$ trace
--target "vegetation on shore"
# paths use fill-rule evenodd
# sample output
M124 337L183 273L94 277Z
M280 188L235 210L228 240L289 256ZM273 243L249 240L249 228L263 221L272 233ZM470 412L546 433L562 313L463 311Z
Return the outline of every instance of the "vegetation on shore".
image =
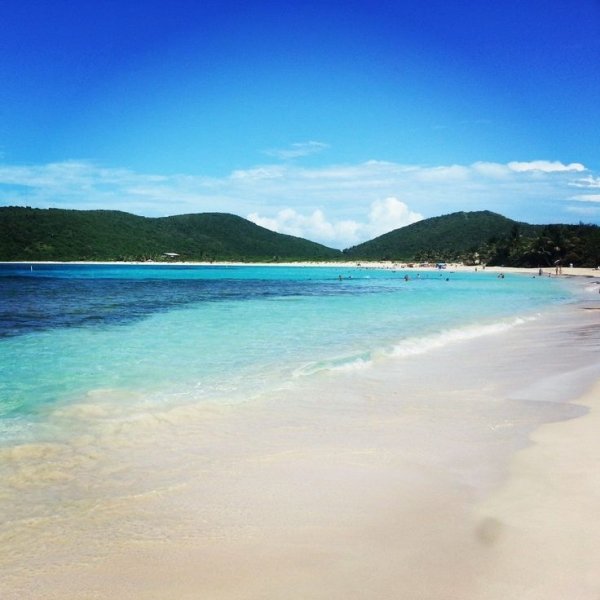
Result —
M489 211L459 212L424 220L388 233L344 251L344 255L349 259L430 262L442 261L522 267L548 267L557 263L586 267L597 267L600 263L600 228L596 225L585 224L571 225L560 224L534 225L518 222Z
M424 220L395 230L342 252L298 237L276 233L235 215L220 213L190 214L159 218L149 218L118 211L47 209L19 207L0 207L0 261L166 261L174 259L184 261L241 261L251 262L365 260L416 262L456 262L523 267L548 267L558 262L594 268L600 264L600 228L595 225L534 225L517 222L490 211L460 212Z
M478 251L493 238L499 239L510 234L511 230L515 226L515 221L489 211L478 212L458 212L447 215L426 219L395 230L344 251L345 256L376 260L412 260L423 261L450 260L455 261ZM530 234L535 230L535 226L520 224L524 233Z

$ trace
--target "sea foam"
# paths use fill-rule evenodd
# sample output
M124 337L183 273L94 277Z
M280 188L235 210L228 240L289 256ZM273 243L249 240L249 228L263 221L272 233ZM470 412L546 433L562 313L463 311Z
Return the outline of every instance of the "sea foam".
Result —
M456 343L481 337L499 334L530 321L535 320L537 316L530 316L528 317L516 317L513 319L493 323L468 325L468 326L446 330L430 335L423 337L413 337L403 340L395 345L390 355L396 357L401 357L427 353L428 351Z

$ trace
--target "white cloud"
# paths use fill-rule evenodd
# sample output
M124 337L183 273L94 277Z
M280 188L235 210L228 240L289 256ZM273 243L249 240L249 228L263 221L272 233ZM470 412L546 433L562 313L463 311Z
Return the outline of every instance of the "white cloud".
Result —
M309 141L307 142L293 143L288 148L280 149L272 149L264 151L264 154L283 160L285 160L307 156L319 153L328 148L329 145L321 142L313 141Z
M481 176L497 179L505 179L511 176L511 169L506 165L497 163L483 162L477 162L472 165L472 169Z
M278 212L275 218L262 217L256 213L249 214L247 218L255 223L272 230L282 233L303 237L306 230L318 231L321 233L325 232L326 236L331 236L332 226L326 222L323 213L319 210L315 210L311 215L305 216L298 213L293 209L287 208Z
M243 170L236 170L231 173L230 179L235 180L241 180L252 181L268 179L274 179L281 178L285 173L284 168L276 165L271 165Z
M569 199L574 200L580 202L585 202L600 203L600 194L587 194L585 195L578 195L570 197Z
M248 214L247 218L259 225L278 232L310 239L318 239L330 245L347 247L390 231L413 223L424 218L421 214L411 211L405 203L393 197L389 197L383 200L376 200L371 204L366 221L345 220L333 221L328 220L322 210L316 210L307 215L303 215L290 208L280 210L275 217L265 217L255 213Z
M366 227L371 235L376 236L397 228L403 227L410 224L423 219L423 215L419 213L411 211L407 205L403 202L394 197L389 197L382 200L377 200L371 204L369 215L369 221Z
M423 181L439 181L443 182L464 181L469 178L471 171L470 167L459 165L452 165L450 166L440 166L421 169L418 174L418 178Z
M277 232L320 241L325 244L334 245L340 244L345 245L348 239L353 239L360 225L352 221L344 221L334 222L328 221L323 212L318 209L309 214L304 215L291 208L286 208L278 212L275 217L264 217L256 213L248 214L247 219L257 224Z
M519 172L535 171L539 171L547 173L571 171L581 172L586 170L583 164L577 163L564 164L558 161L534 160L536 161L524 162L509 162L508 166L511 170Z
M417 220L461 210L492 210L514 219L536 223L551 222L572 222L573 205L592 207L600 184L600 174L575 163L568 165L543 161L527 163L507 163L479 162L469 165L407 165L383 161L372 160L358 164L329 165L310 168L291 163L255 165L218 177L184 174L168 175L141 173L126 169L109 168L85 161L71 161L41 165L0 165L0 205L89 209L96 208L122 210L148 216L159 216L196 212L227 212L249 216L264 226L339 247L355 244ZM530 166L514 168L514 164Z

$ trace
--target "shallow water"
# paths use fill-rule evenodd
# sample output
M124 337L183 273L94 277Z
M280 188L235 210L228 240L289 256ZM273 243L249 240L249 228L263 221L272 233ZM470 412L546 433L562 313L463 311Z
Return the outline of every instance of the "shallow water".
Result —
M405 281L403 272L349 269L264 267L37 266L32 270L8 265L0 269L0 417L21 419L22 429L30 418L43 418L43 411L61 403L78 402L91 391L105 389L139 392L156 402L244 399L291 378L323 369L370 361L381 355L426 350L430 345L510 327L550 303L569 301L571 294L555 279L517 277L501 280L493 274L410 273L411 281Z

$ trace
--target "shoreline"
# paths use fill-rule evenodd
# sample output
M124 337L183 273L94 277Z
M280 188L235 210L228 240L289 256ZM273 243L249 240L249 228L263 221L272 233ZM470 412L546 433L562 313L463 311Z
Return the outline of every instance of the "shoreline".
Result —
M419 265L410 266L400 261L396 262L386 261L347 261L339 262L317 261L285 262L272 263L223 261L205 262L193 262L171 261L166 262L102 261L0 261L0 265L66 265L131 266L143 266L154 267L159 266L196 267L309 267L367 269L372 269L413 272L421 271L430 272L441 271L434 265L423 266ZM519 273L534 276L538 276L539 268L491 266L470 266L454 263L448 263L445 272L470 272ZM542 267L543 276L562 277L575 277L600 278L600 268L586 267L569 267L565 266L557 276L553 267Z

